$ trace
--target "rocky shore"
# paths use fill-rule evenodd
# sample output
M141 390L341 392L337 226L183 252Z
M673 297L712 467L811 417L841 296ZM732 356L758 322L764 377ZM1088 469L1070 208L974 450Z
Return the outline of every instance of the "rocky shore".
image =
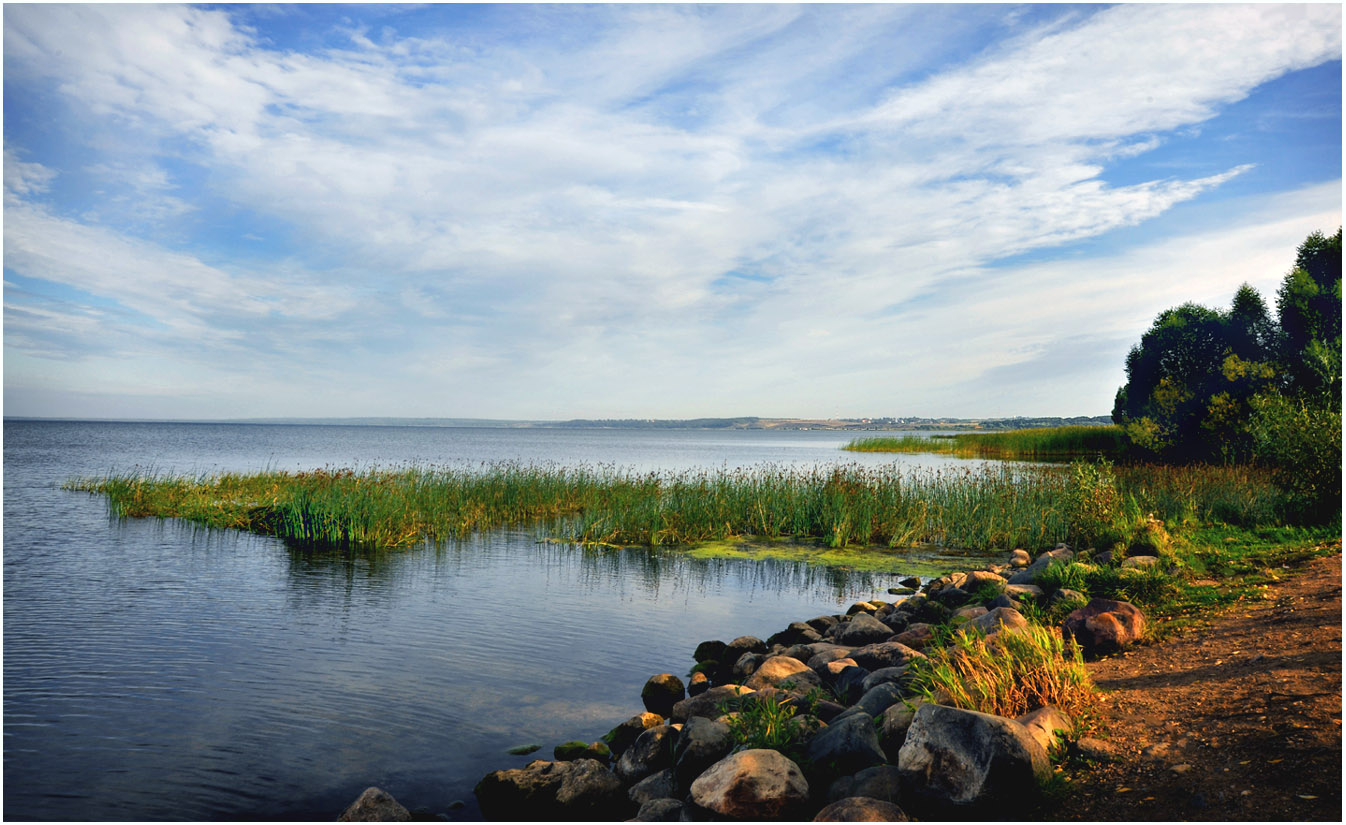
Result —
M1051 563L1076 556L1065 544L1034 558L1016 549L1004 565L952 574L924 583L912 579L885 595L908 597L855 603L844 615L824 615L793 623L765 640L749 636L700 643L688 682L670 672L651 676L641 693L644 711L621 723L596 743L570 742L556 746L551 759L488 774L474 788L484 816L493 820L588 820L699 821L726 820L903 821L909 819L1011 819L1032 805L1075 726L1064 712L1048 704L1011 719L954 707L949 697L916 689L913 670L933 647L959 632L974 631L992 645L1030 626L1021 610L1063 600L1080 600L1060 628L1087 652L1107 652L1134 642L1144 632L1144 616L1131 604L1103 599L1088 600L1064 587L1046 591L1034 582ZM410 819L408 811L380 789L370 788L340 816L344 821L390 821ZM1160 563L1157 557L1137 556L1123 563L1129 569ZM1106 754L1107 744L1085 739L1070 746Z

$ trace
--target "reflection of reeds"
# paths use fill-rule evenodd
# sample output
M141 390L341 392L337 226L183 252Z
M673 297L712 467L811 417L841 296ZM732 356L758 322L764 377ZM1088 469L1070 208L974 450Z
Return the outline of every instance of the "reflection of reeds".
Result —
M1120 427L1110 426L1068 426L981 433L961 433L950 436L914 436L866 438L853 440L844 449L862 452L924 452L999 459L1057 460L1070 458L1117 457L1124 453L1125 440Z
M491 464L477 469L425 468L267 472L194 477L126 474L70 481L66 488L106 494L116 516L181 518L212 527L245 529L315 545L396 547L464 535L498 526L544 524L557 536L588 543L665 545L747 536L811 538L835 547L850 545L904 547L921 541L971 548L1048 545L1072 535L1068 502L1069 475L1060 468L986 465L977 469L906 471L896 468L829 467L806 470L763 468L639 475L606 468ZM1128 468L1157 501L1202 512L1200 471L1184 482L1160 483L1168 469L1146 473ZM1139 498L1135 504L1151 512L1157 508Z

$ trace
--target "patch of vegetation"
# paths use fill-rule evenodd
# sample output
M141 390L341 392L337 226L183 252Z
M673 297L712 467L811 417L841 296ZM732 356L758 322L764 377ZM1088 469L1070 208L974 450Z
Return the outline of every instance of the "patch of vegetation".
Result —
M1012 718L1048 704L1054 704L1073 719L1079 720L1092 715L1095 704L1095 691L1083 662L1081 650L1073 640L1064 640L1057 629L1032 624L1020 630L999 633L988 639L979 633L964 631L953 634L944 648L927 649L928 659L913 661L914 688L928 700L965 709Z
M780 751L797 762L801 759L802 746L807 735L813 731L804 719L796 716L797 708L794 702L784 701L775 696L754 696L751 701L743 701L735 713L727 706L721 709L737 747L741 749L770 749Z
M859 452L917 452L940 453L969 457L1034 460L1042 461L1121 456L1125 449L1125 435L1120 427L1104 425L1100 426L1070 426L1024 429L990 433L962 433L954 435L885 437L854 439L842 449Z

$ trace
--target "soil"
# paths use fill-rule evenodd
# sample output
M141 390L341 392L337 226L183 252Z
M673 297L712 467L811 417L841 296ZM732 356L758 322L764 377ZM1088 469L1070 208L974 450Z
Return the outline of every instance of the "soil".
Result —
M1098 821L1178 820L1342 821L1342 568L1339 542L1338 553L1278 571L1280 580L1266 586L1261 601L1244 601L1175 637L1089 664L1092 676L1102 692L1100 737L1114 750L1109 762L1086 762L1077 756L1065 769L1066 788L1044 818Z

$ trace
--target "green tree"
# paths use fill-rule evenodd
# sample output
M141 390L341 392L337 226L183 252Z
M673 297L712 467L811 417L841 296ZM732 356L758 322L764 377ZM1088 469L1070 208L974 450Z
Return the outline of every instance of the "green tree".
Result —
M1294 269L1286 275L1277 293L1277 310L1281 336L1279 358L1286 367L1287 391L1311 403L1326 404L1337 410L1341 409L1341 285L1342 265L1341 250L1342 232L1340 227L1335 235L1328 237L1319 232L1312 233L1298 249Z

